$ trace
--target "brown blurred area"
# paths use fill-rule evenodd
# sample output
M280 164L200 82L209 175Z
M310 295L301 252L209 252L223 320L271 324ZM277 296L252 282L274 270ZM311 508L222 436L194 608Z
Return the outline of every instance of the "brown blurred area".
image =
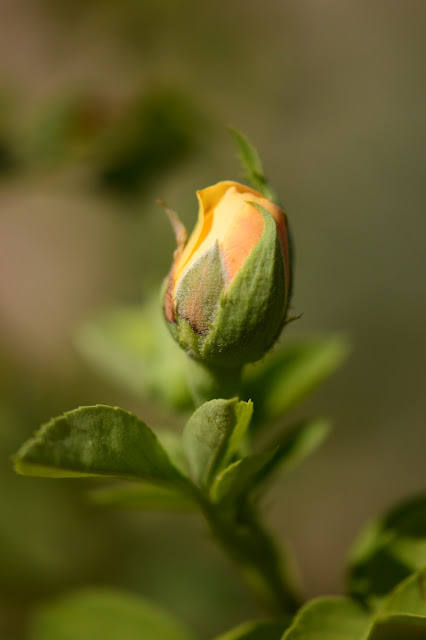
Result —
M194 191L222 179L238 179L238 165L225 125L234 124L258 145L268 176L280 193L294 232L297 261L294 306L304 317L287 331L294 335L346 330L355 348L346 367L305 405L303 413L331 416L336 424L332 437L318 453L275 487L266 506L270 526L297 551L307 596L341 591L345 554L364 521L402 496L424 489L426 477L425 372L426 341L425 244L426 42L424 36L426 5L421 1L255 0L202 3L191 0L100 1L0 0L0 629L7 640L24 639L26 617L34 604L78 585L107 583L135 590L177 613L205 638L253 615L253 604L236 575L213 546L202 523L192 517L104 513L86 506L81 494L88 483L17 478L11 469L10 454L45 420L75 406L100 402L121 405L157 425L167 417L98 377L77 354L72 340L77 325L99 309L122 303L138 303L167 273L173 247L173 236L155 199L161 197L191 225L197 213Z

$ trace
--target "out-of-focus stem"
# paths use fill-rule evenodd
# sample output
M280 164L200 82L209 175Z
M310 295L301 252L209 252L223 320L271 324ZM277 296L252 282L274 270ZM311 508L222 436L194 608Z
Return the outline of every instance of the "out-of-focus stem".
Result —
M218 398L231 398L239 395L242 367L215 367L188 357L187 360L187 372L189 385L196 405L198 406L210 400Z
M260 603L269 613L274 615L293 614L301 604L300 599L290 581L290 577L286 574L274 542L266 531L261 526L254 512L249 511L238 521L219 510L216 506L207 501L202 507L205 516L215 537L241 572L248 585Z

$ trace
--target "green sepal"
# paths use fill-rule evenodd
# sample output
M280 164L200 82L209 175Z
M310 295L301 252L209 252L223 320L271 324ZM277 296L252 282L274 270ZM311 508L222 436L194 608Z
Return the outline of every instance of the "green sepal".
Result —
M196 359L203 359L203 348L208 334L215 319L220 303L225 284L225 271L220 250L217 241L212 248L192 264L176 287L175 296L175 313L176 319L175 323L166 322L173 337L188 355Z
M123 478L142 479L154 483L180 485L189 481L175 468L152 430L142 421L132 414L121 409L102 405L90 407L84 407L68 412L44 424L35 435L20 448L14 458L15 469L19 474L46 477L116 476Z
M202 486L209 486L218 471L238 452L248 428L252 414L253 407L251 402L239 402L237 397L229 400L221 399L212 400L203 404L191 417L186 426L183 435L183 442L193 479Z
M175 312L177 317L187 321L190 325L193 331L199 335L206 335L215 319L221 295L225 285L225 271L218 243L216 241L212 248L199 258L188 268L176 286L175 295Z
M262 236L253 249L229 287L220 299L220 303L214 323L207 337L200 356L210 363L225 366L235 366L258 360L263 357L275 341L285 312L286 299L284 262L278 236L276 224L271 214L264 208L256 205L263 216L265 225Z
M265 176L261 160L258 151L245 135L233 127L228 127L238 152L238 156L244 171L244 176L252 186L255 189L261 193L267 198L277 202L277 197L275 192Z

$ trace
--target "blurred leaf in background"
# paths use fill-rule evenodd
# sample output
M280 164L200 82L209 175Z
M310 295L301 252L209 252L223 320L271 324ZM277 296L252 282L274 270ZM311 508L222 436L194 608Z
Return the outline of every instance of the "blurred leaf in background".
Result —
M420 569L426 565L426 496L422 494L405 500L368 524L360 534L353 545L349 558L348 583L348 591L350 595L373 604L381 599L401 581L409 576L412 572Z
M101 373L120 385L125 389L167 408L185 412L191 408L192 402L186 379L185 355L177 345L170 339L162 316L159 298L155 295L153 300L147 302L144 306L113 309L105 312L83 324L77 331L76 343L83 356Z
M194 640L194 636L177 620L165 611L141 598L129 593L110 590L96 590L92 589L70 594L57 601L45 606L35 613L28 640L142 640L143 638L155 640Z
M18 168L20 164L18 156L17 143L16 121L13 116L14 112L14 98L11 93L0 87L0 178L5 178L11 175Z
M78 95L54 101L44 106L43 111L32 123L28 135L28 161L36 167L40 165L53 169L65 164L81 164L89 169L95 184L117 194L137 194L146 189L152 189L152 183L170 169L186 160L197 148L204 118L192 98L178 89L156 89L152 88L126 100L94 94Z

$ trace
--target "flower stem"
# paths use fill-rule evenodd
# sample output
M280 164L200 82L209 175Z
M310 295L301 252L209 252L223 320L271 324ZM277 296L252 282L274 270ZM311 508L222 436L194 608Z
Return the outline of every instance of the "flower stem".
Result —
M287 571L285 571L274 542L267 532L263 529L254 511L249 509L238 521L230 514L225 514L210 502L206 501L201 507L215 537L241 572L251 590L264 608L272 615L279 615L293 613L297 610L301 603L294 587L291 583Z
M190 389L197 407L210 400L218 398L231 398L239 395L242 367L215 367L189 357L187 359L187 373Z

